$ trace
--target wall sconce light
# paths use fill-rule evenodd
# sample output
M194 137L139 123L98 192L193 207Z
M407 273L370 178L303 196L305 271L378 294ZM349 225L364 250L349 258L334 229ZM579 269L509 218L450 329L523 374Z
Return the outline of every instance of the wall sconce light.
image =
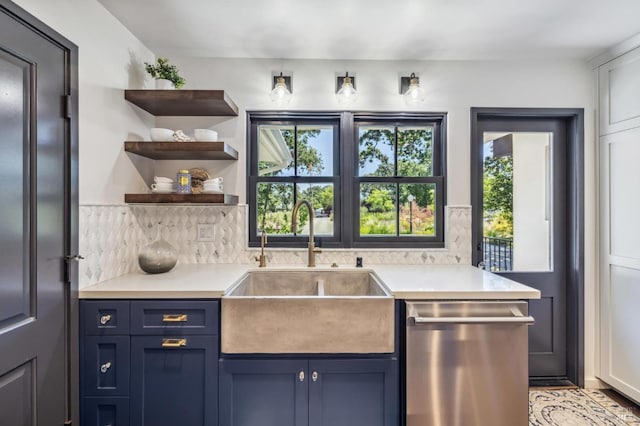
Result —
M418 106L424 101L425 97L424 90L420 86L419 78L414 74L416 73L411 73L410 77L401 77L400 90L400 94L402 94L405 104L409 106Z
M288 105L290 101L292 96L291 83L291 76L284 76L281 71L279 76L273 76L272 89L270 96L271 100L278 106L284 106Z
M355 88L355 77L350 77L347 72L344 77L339 75L336 80L336 96L339 104L345 106L352 104L356 100L357 96L357 92Z

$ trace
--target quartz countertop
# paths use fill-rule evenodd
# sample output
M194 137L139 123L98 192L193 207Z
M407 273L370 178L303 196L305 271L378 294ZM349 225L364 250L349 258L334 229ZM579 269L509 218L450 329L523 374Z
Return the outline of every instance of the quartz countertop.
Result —
M373 265L365 268L374 272L397 299L463 299L467 300L480 299L540 299L540 291L489 272L467 265ZM131 273L93 285L81 288L78 295L82 299L132 299L185 298L219 298L248 271L260 269L253 265L241 264L179 264L172 271L162 274L147 274L141 271ZM268 265L267 270L292 270L309 269L304 266ZM320 265L317 269L335 269ZM354 268L339 268L345 270Z

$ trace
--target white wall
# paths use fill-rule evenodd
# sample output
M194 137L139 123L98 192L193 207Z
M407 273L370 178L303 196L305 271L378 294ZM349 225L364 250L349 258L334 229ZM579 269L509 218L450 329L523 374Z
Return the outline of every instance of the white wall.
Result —
M123 199L123 192L132 185L143 185L144 181L139 171L146 176L151 176L151 161L144 159L135 159L140 162L138 169L123 151L123 141L136 135L146 135L154 122L153 117L124 102L123 88L142 88L146 79L142 63L154 60L155 56L118 21L95 0L15 0L16 3L79 46L79 167L80 183L79 194L80 202L120 203Z
M449 125L448 146L448 203L454 205L466 205L470 204L469 161L470 107L583 107L586 111L588 141L593 141L593 100L591 75L587 65L579 61L517 62L418 61L410 62L386 61L262 60L171 57L187 80L186 88L225 89L242 110L238 118L222 120L161 118L157 121L161 125L191 131L197 126L211 126L219 131L221 137L243 153L245 142L245 110L275 109L268 96L272 71L293 71L293 98L288 108L294 110L337 110L338 106L334 93L335 73L348 71L355 74L359 97L352 110L397 111L406 109L399 94L399 76L414 72L419 73L426 92L426 101L420 110L448 112ZM244 160L224 171L229 179L224 179L228 189L235 180L238 193L243 197L244 189L245 164Z
M552 269L550 262L550 221L552 208L550 200L551 194L547 176L548 170L546 163L551 159L552 153L547 154L550 140L549 133L513 133L513 271L548 271Z

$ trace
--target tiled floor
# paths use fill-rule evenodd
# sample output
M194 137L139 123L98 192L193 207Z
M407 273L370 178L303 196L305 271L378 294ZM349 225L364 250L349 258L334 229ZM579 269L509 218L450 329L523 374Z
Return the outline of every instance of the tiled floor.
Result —
M640 413L635 405L629 404L624 406L607 396L604 392L597 390L569 389L551 389L539 390L533 387L529 393L529 426L625 426L629 425L640 426Z

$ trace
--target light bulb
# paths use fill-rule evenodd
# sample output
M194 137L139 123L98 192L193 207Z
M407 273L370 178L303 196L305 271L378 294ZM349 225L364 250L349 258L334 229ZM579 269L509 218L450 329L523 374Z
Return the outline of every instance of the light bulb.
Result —
M424 90L420 86L419 79L412 72L410 79L409 89L402 95L406 105L411 106L418 106L424 101L425 97Z
M343 83L341 87L336 94L339 105L349 105L356 101L357 93L352 83L352 79L348 76L348 72L344 78Z
M271 100L278 106L284 106L288 105L291 99L292 95L288 89L286 85L284 77L283 78L282 73L277 79L274 89L271 91L270 96Z

